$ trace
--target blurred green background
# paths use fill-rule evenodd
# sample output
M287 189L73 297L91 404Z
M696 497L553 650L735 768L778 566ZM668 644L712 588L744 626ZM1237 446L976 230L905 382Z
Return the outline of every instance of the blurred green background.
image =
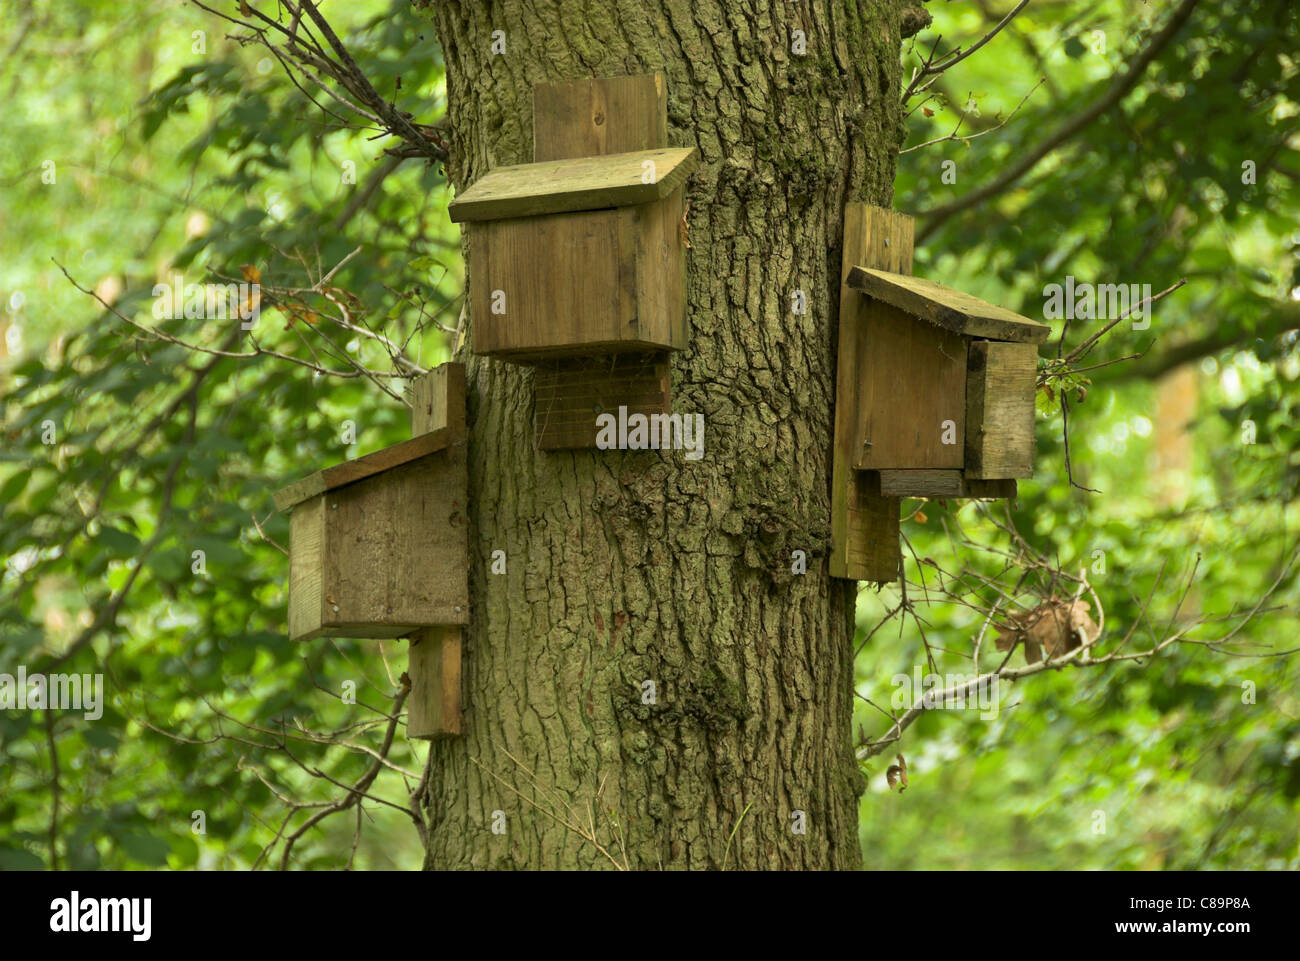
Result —
M267 283L306 287L362 245L331 282L361 316L429 368L448 356L463 271L441 170L381 153L392 140L339 125L305 98L263 48L228 38L237 29L183 2L9 2L0 7L0 218L0 365L4 415L0 485L0 670L104 671L110 696L99 724L66 712L0 711L0 868L261 867L286 811L278 795L315 803L341 793L310 770L352 782L374 758L303 734L312 730L375 747L405 658L394 642L360 641L293 647L284 636L287 519L273 512L269 493L308 464L326 464L406 438L406 410L366 377L328 378L273 358L202 355L144 337L71 284L58 265L124 315L216 349L243 351L224 324L153 320L151 286L180 269L188 282L241 277L247 264ZM1106 2L1033 3L998 38L911 102L903 149L957 132L984 136L929 145L900 156L894 207L918 215L916 271L1037 318L1050 282L1188 284L1154 306L1148 331L1120 324L1088 359L1091 364L1141 352L1142 358L1092 371L1085 398L1070 390L1070 455L1078 490L1066 478L1060 407L1042 397L1035 478L1021 483L1013 518L1026 543L1071 570L1087 567L1114 636L1140 620L1134 650L1167 630L1252 607L1281 573L1300 529L1296 307L1300 292L1300 84L1295 7L1263 1L1201 5L1123 99L985 202L940 220L929 212L988 183L1094 101L1130 66L1175 4ZM1149 661L1041 674L1011 687L994 722L960 710L928 713L900 741L911 783L901 795L885 784L894 748L866 763L860 834L867 868L1183 869L1300 867L1300 670L1294 657L1257 657L1300 645L1299 586L1293 569L1229 650L1181 646ZM973 542L1007 551L1010 540L977 505L906 502L907 569L915 618L892 618L857 657L857 692L888 706L892 676L926 662L924 635L940 672L967 673L978 613L923 591L937 576L916 558L998 574L1001 557L954 542L956 523ZM445 103L441 55L427 21L403 0L358 0L325 9L375 88L430 125ZM290 867L418 868L423 853L407 816L383 804L367 804L355 850L356 810L331 817L294 847ZM382 346L292 312L266 309L257 330L260 345L304 357L304 328L331 368L390 368ZM903 47L904 66L980 37L1013 6L1008 2L930 3L936 22ZM372 794L404 806L424 763L401 734ZM901 599L894 587L860 593L859 642ZM855 720L865 740L881 736L889 721L864 701ZM1194 583L1177 611L1181 582L1198 558ZM1227 622L1193 628L1190 637L1213 637ZM339 699L345 681L356 683L357 705ZM1066 350L1097 325L1076 323Z

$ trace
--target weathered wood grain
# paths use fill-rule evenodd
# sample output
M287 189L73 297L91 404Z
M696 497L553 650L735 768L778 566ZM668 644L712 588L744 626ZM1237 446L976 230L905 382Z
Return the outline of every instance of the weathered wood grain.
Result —
M662 73L538 83L534 88L534 162L652 150L668 146L666 82ZM667 317L668 342L677 347L685 346L684 322L685 282L678 234L685 192L676 190L661 204L646 204L635 214L635 228L626 235L636 246L636 275L623 278L636 288L638 318ZM655 282L635 284L636 276Z
M667 146L667 92L663 73L593 78L535 84L533 92L534 120L534 162L641 151Z
M638 323L643 338L664 342L669 349L683 349L687 346L685 250L682 239L682 226L685 210L685 190L678 190L659 203L633 208L636 255L636 299Z
M296 506L291 517L290 554L290 638L305 641L320 637L397 638L425 625L466 623L468 616L468 595L464 552L455 548L465 540L465 487L462 473L452 467L445 452L434 453L320 495Z
M443 430L450 431L449 443L460 441L466 437L466 366L458 363L445 363L414 380L411 386L411 414L412 432L415 438Z
M479 224L472 227L471 308L475 321L474 352L531 365L558 357L673 349L685 347L685 284L678 230L683 200L680 192L656 205ZM565 254L562 259L538 255L542 250ZM500 304L504 312L492 312Z
M474 352L522 362L533 362L544 357L672 345L665 319L637 315L636 219L632 208L557 215L474 225L471 229L471 308L474 319L473 342Z
M448 204L449 215L452 222L491 221L640 205L661 200L680 188L699 161L694 147L666 147L616 154L568 158L496 168Z
M607 294L595 293L591 305L608 312L611 305L632 305L632 311L615 311L615 320L603 322L538 302L550 317L527 321L529 338L546 345L565 340L560 349L547 354L496 354L510 360L522 359L536 366L534 428L538 450L587 449L595 446L597 415L625 406L629 412L650 415L671 411L671 365L664 351L642 352L648 347L671 349L686 347L684 250L679 233L684 210L684 191L679 189L662 201L618 212L617 241L622 250L635 251L630 259L621 255ZM534 161L667 147L667 89L662 73L538 84L534 89Z
M901 273L912 270L913 220L903 214L862 203L851 203L845 208L838 336L837 384L832 472L832 541L829 562L831 576L881 582L897 580L901 565L898 499L882 497L867 476L854 469L861 366L868 354L867 323L875 303L847 285L848 273L858 264L877 266Z
M966 477L961 470L880 470L878 474L881 495L892 497L959 498L991 499L1016 497L1017 487L1015 480L986 480Z
M899 498L882 496L876 473L853 471L854 481L849 492L852 498L846 506L846 528L850 535L844 551L843 562L846 574L835 574L832 567L832 575L882 583L897 580L901 574L900 503Z
M927 323L885 303L873 300L867 310L865 324L867 350L859 362L859 392L857 427L854 439L854 466L858 469L961 469L964 461L963 433L966 416L967 341L959 335Z
M319 496L297 505L290 514L290 558L288 631L291 640L308 639L320 636L323 620L323 555L325 531L324 495Z
M945 329L965 336L1024 343L1041 343L1050 333L1049 326L940 283L930 280L860 264L850 271L847 282L850 287Z
M273 497L277 509L286 510L312 497L362 480L443 449L452 441L451 431L436 430L329 468L319 471L276 492Z
M412 685L408 700L407 736L427 739L463 733L462 686L463 628L446 624L423 628L409 637L408 673ZM468 494L466 396L466 370L464 364L446 363L413 381L411 423L413 435L441 429L451 430L457 440L442 456L466 507ZM461 525L446 548L454 567L421 571L425 577L451 576L455 590L468 596L468 525Z
M462 469L440 452L324 494L325 510L323 625L330 636L361 637L400 637L419 627L436 624L462 624L468 622L468 594L466 573L466 486Z
M1027 478L1033 475L1035 396L1037 369L1037 349L1035 345L976 341L970 344L967 384L966 476L970 478Z
M686 346L684 249L680 227L684 212L684 189L673 189L654 202L627 207L470 224L470 284L474 352L533 366L569 357L680 349ZM667 94L662 74L543 83L534 87L534 160L549 163L588 163L616 158L585 156L577 152L641 155L667 148Z
M462 701L462 682L463 630L456 626L436 626L422 629L411 635L409 641L408 675L412 684L408 698L407 737L427 739L463 734L464 728Z
M444 365L415 384L413 420L437 427L403 443L317 473L279 493L277 503L290 509L290 568L289 635L296 641L321 637L400 637L428 624L466 624L468 617L464 380L463 365Z

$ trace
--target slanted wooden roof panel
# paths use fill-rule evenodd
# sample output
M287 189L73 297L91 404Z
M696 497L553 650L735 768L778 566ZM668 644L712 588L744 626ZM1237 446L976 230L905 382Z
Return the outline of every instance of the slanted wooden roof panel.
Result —
M962 335L1001 341L1037 344L1043 342L1051 332L1049 326L934 281L890 272L855 266L850 272L846 282L848 286L915 316Z
M276 492L273 499L278 510L286 510L317 495L367 478L445 449L457 439L457 432L451 428L440 428L398 444L317 472Z
M661 148L627 153L562 159L495 168L465 190L449 206L450 219L455 222L495 220L645 204L664 198L681 186L698 163L695 148ZM643 182L647 160L654 164L654 182Z

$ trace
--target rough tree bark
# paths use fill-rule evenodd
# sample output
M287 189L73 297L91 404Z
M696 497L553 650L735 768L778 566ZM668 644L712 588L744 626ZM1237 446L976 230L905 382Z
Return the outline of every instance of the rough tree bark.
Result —
M466 736L433 744L427 796L428 868L721 868L850 868L860 865L856 803L864 785L851 752L853 584L828 577L830 455L841 226L846 200L890 204L900 126L899 6L889 0L719 0L621 3L520 0L488 3L435 2L427 7L446 55L452 154L447 173L459 190L496 166L532 161L532 85L540 81L663 71L668 81L670 142L699 148L702 164L689 183L688 349L673 355L673 409L705 415L705 457L689 462L678 452L535 452L532 434L532 371L464 354L469 364L472 622L465 637ZM505 576L488 573L496 549L508 552ZM794 550L808 552L807 574L791 574ZM658 702L642 704L641 683L655 681ZM807 313L791 312L795 290L807 296ZM504 31L505 54L492 53L495 30ZM796 811L805 812L806 834L794 832ZM791 52L801 30L807 54Z

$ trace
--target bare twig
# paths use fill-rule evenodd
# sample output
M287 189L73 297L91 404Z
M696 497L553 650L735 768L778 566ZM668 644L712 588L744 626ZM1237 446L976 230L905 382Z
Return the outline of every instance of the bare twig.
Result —
M915 71L903 95L902 99L905 104L915 92L922 92L931 84L933 80L918 88L919 84L928 77L936 77L975 53L991 40L1017 15L1028 5L1029 0L1022 0L991 30L975 43L964 50L959 46L936 63L932 62L933 56L933 48L931 52L931 58L919 70Z
M965 136L956 136L965 118L965 112L959 119L957 125L949 135L937 138L903 149L899 151L900 156L923 148L941 143L953 141L966 143L1002 128L1016 115L1027 100L1045 81L1046 77L1041 77L1024 96L1010 113L996 124L985 129Z

